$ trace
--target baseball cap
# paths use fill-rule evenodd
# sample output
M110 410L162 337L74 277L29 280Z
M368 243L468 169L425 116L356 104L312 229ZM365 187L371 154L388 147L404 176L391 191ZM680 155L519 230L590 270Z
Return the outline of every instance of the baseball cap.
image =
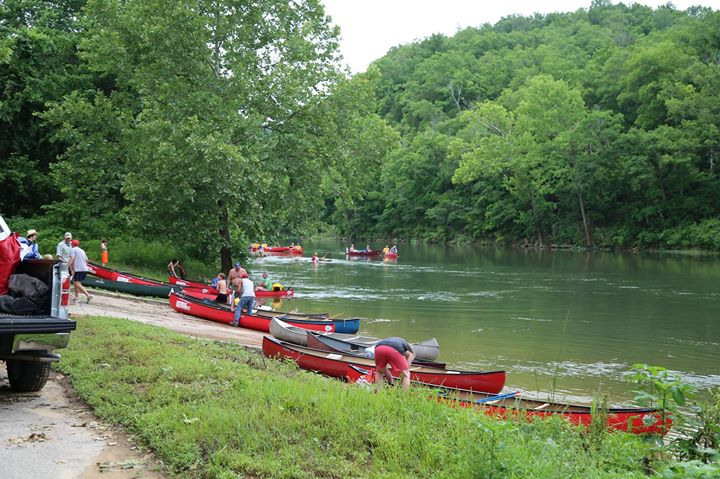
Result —
M248 274L246 273L242 273L241 276L241 278L248 278Z
M235 265L235 267L240 267L241 265L241 263L240 262L236 262Z
M68 239L66 238L72 239L72 234L70 232L66 232L64 235L64 238Z

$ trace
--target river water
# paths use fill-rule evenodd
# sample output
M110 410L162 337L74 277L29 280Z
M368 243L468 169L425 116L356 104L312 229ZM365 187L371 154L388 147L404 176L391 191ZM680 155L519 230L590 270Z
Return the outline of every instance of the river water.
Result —
M361 334L379 337L400 336L412 342L436 337L441 345L439 360L455 368L474 370L507 370L507 386L523 391L526 395L590 403L593 397L607 396L611 404L628 403L634 394L624 376L636 362L664 367L701 389L720 385L720 258L711 256L649 255L547 251L402 244L396 261L349 259L344 254L345 245L333 240L303 241L306 254L301 258L274 256L256 259L249 265L253 279L266 270L272 279L296 288L296 298L277 305L284 310L325 311L345 317L362 317ZM308 258L314 250L331 259L314 266Z

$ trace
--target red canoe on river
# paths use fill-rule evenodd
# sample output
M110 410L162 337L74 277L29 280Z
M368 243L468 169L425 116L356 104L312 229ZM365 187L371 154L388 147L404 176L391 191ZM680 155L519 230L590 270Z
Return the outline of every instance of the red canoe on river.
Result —
M369 251L363 250L360 250L356 251L349 251L345 253L349 256L380 256L382 252L383 251L376 250L378 251L373 250Z

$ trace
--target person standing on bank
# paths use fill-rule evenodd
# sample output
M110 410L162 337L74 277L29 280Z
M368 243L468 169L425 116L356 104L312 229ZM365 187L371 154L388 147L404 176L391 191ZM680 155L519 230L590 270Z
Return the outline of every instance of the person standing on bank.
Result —
M168 274L174 277L184 279L186 274L184 269L178 259L174 258L167 266Z
M228 302L228 289L227 284L226 277L224 273L220 272L216 277L217 281L216 289L218 290L218 294L215 300L215 302L224 304Z
M234 266L228 273L227 278L228 282L232 288L237 289L241 281L243 274L247 275L247 271L241 267L241 262L237 261Z
M239 322L243 309L245 308L248 315L251 315L255 300L254 284L248 277L248 273L241 273L241 280L237 287L235 296L240 298L239 302L235 308L233 321L231 325L236 327L239 326Z
M380 341L376 344L374 352L375 356L374 358L376 366L375 377L376 388L379 389L383 382L383 378L391 384L393 379L389 369L390 365L394 371L399 371L402 381L402 385L403 389L408 389L410 384L410 366L415 356L413 348L405 339L398 337L390 337Z
M74 299L77 303L79 292L85 294L88 303L91 301L92 297L84 287L82 283L86 278L88 271L88 259L84 250L80 248L78 240L72 240L72 247L69 260L69 269L73 279L74 288L75 294Z
M69 262L70 253L72 248L71 241L72 243L72 235L69 231L64 234L64 239L58 243L56 250L56 254L57 258L61 260L65 263Z
M103 238L101 242L101 262L103 267L105 267L109 261L109 256L107 244L107 240Z

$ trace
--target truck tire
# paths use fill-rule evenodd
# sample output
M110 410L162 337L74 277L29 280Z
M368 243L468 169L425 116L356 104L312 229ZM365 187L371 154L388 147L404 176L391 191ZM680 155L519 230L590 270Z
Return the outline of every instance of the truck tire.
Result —
M51 364L48 362L6 359L8 379L12 390L19 392L33 392L41 390L45 385L48 380Z

